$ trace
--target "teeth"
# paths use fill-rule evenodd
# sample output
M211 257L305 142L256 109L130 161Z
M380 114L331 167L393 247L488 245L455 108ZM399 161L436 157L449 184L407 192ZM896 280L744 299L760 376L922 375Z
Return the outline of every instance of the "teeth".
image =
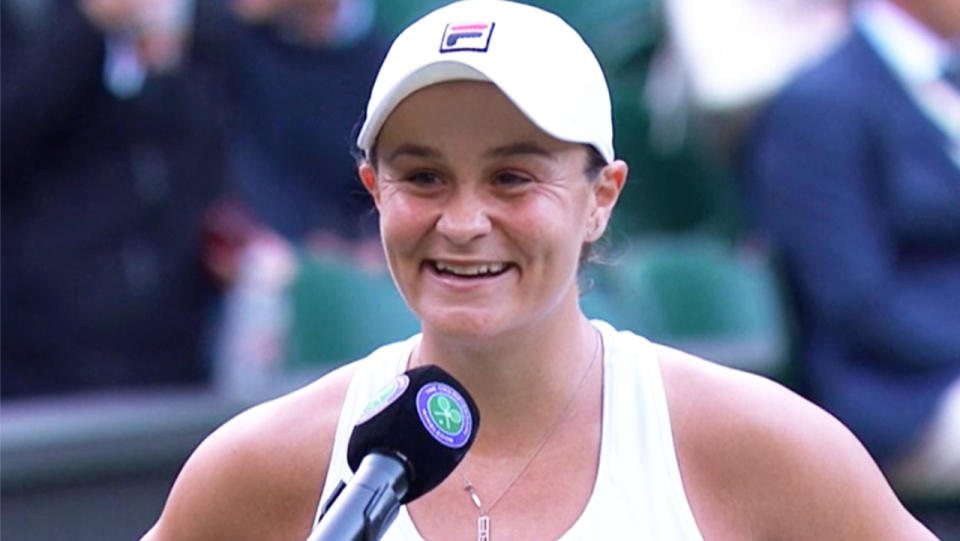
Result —
M435 264L436 270L447 272L458 275L469 276L477 276L487 274L496 274L502 272L506 265L503 263L486 263L474 265L459 265L437 261Z

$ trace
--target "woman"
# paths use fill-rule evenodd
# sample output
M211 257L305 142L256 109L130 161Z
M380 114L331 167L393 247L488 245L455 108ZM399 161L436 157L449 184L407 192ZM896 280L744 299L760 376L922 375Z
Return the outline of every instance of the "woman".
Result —
M175 485L161 519L145 539L302 539L308 535L319 503L346 474L345 443L354 422L378 389L407 367L439 364L470 389L484 421L468 456L440 486L404 507L384 539L478 539L481 522L489 539L927 539L933 537L904 510L864 450L847 430L822 411L772 382L711 364L584 317L578 303L577 273L584 251L602 235L627 176L627 165L613 158L609 95L598 63L578 35L561 20L535 8L492 0L470 0L441 8L408 28L395 42L380 71L357 144L365 154L358 171L379 210L384 252L398 287L422 323L422 335L383 348L291 394L240 415L209 437L189 460Z

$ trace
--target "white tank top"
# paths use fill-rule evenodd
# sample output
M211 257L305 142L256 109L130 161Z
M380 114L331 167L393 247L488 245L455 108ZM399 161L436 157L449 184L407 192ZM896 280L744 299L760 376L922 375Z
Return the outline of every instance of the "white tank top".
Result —
M560 541L614 539L702 540L684 491L674 447L665 393L659 367L653 347L647 340L628 331L618 331L604 321L594 320L593 324L603 335L604 351L602 429L600 457L596 481L590 498L582 514L570 529L560 537ZM347 444L356 420L377 391L405 370L410 353L420 339L420 334L407 340L383 346L359 362L347 392L337 428L331 459L320 501L322 506L340 481L349 479L351 472L346 461ZM412 522L405 506L401 506L397 518L381 539L385 541L424 541Z

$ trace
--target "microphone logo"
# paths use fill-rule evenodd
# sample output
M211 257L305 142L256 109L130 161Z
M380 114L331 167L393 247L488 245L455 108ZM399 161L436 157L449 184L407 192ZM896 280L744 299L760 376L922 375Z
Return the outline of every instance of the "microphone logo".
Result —
M451 448L459 448L464 446L470 438L473 427L473 422L470 411L465 399L455 389L441 382L430 382L421 387L417 394L416 401L418 414L422 424L429 434L440 443Z
M392 381L380 389L374 397L366 406L355 424L359 425L365 422L379 413L395 401L405 392L409 385L410 379L406 374L401 374Z

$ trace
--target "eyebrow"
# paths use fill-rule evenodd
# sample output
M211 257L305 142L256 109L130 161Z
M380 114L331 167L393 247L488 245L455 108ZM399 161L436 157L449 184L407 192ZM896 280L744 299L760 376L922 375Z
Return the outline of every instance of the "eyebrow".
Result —
M484 158L501 158L522 155L535 155L555 160L556 156L544 147L534 142L527 141L508 144L493 148L484 154ZM392 161L401 156L407 156L419 158L438 159L442 157L441 153L437 150L428 146L410 143L400 145L389 154L386 161Z
M421 158L426 158L437 159L441 157L440 152L428 146L420 145L410 143L406 143L399 146L391 152L387 158L387 161L393 161L398 157L404 155Z
M486 158L497 158L510 157L520 155L534 155L556 160L556 155L535 142L518 142L494 148L484 154Z

